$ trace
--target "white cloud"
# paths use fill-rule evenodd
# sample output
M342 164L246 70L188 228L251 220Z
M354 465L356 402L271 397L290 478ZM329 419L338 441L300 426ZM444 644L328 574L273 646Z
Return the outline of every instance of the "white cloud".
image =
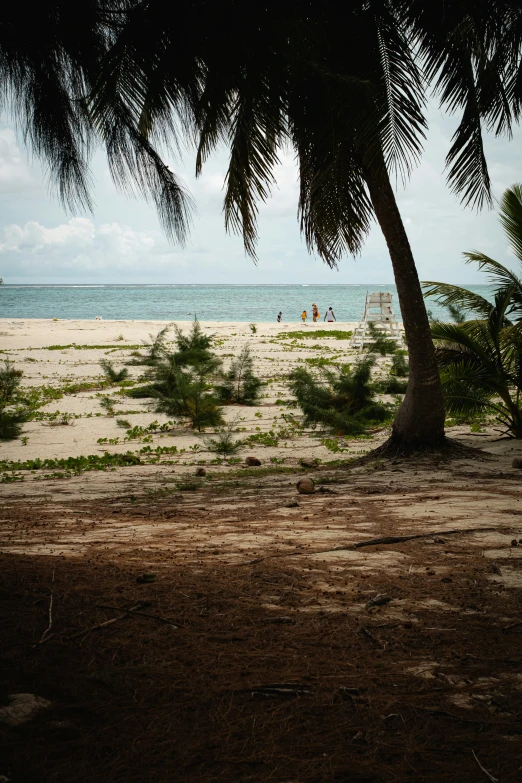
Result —
M136 231L129 227L118 223L103 224L98 227L88 218L72 218L66 223L50 228L46 227L35 221L29 221L23 226L13 224L6 227L3 232L3 241L0 245L0 253L23 255L21 265L26 266L46 264L54 267L71 268L102 269L106 268L119 269L136 266L143 263L145 257L155 251L156 241L150 232Z

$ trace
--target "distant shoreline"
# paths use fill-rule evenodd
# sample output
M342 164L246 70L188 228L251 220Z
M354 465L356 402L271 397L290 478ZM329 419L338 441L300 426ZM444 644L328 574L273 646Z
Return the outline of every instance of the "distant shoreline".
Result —
M27 316L0 318L0 329L10 326L22 325L28 321L32 327L38 322L43 326L60 324L65 326L82 325L86 324L94 325L101 330L104 324L108 325L113 324L148 324L152 325L179 324L188 324L194 321L194 317L170 319L115 319L103 318L99 321L95 318L83 319L51 318L40 318ZM338 321L331 323L324 322L322 318L314 324L310 318L304 325L299 317L295 320L284 320L280 323L274 321L255 321L256 325L259 329L273 327L277 330L284 331L284 327L310 329L319 331L342 327L352 330L359 321ZM244 327L246 321L219 321L198 319L202 327L220 329L218 328L232 329L240 325Z

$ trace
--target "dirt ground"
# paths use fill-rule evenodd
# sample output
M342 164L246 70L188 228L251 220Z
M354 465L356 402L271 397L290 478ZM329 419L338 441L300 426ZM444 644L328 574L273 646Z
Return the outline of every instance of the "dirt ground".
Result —
M51 702L22 726L1 725L0 779L19 783L145 783L219 781L298 783L513 782L522 780L522 513L521 472L511 468L513 442L471 436L466 443L485 447L456 457L432 456L354 463L309 471L318 491L306 497L295 490L303 469L217 471L181 491L169 483L171 466L139 466L86 474L71 479L3 485L0 514L1 696L4 706L10 694L31 693ZM359 546L376 537L412 535L420 538ZM136 581L146 571L156 575L151 584Z

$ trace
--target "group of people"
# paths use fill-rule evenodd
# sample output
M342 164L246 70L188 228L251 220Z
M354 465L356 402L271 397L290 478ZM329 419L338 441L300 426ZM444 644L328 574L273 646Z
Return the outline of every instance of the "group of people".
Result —
M333 311L332 307L329 307L325 315L323 320L331 323L336 321L336 317ZM312 308L312 319L315 324L321 316L316 303L313 303ZM301 317L303 323L306 323L308 316L307 310L303 310ZM281 323L283 316L282 310L277 315L277 322Z

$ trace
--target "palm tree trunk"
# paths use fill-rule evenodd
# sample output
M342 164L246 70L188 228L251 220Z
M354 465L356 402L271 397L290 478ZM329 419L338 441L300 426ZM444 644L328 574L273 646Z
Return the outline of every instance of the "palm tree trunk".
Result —
M392 430L392 442L409 447L435 446L444 442L444 421L445 417L443 397L430 329L422 291L410 245L385 166L373 163L366 170L365 175L374 210L388 247L392 263L409 354L409 376L407 392L396 416Z

